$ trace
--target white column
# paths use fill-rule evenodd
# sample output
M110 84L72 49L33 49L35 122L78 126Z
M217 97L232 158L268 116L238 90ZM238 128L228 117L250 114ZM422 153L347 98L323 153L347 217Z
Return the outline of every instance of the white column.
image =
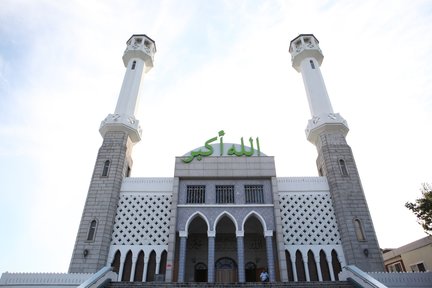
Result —
M308 264L308 257L307 252L303 253L302 252L302 257L305 271L306 281L309 282L310 282L310 276Z
M146 277L147 279L148 264L149 260L149 256L148 254L150 253L145 253L144 259L144 263L143 272L142 282L146 282L147 281Z
M296 253L290 252L290 259L292 267L293 272L293 276L294 282L298 282L297 268L296 265Z
M326 254L327 263L328 263L329 270L331 281L335 281L334 271L333 266L331 254L331 251L328 251Z
M136 267L137 257L133 252L132 261L132 265L131 269L130 282L133 282L134 280L135 273Z
M122 281L122 279L124 267L125 262L126 254L125 254L121 252L120 263L119 273L118 278L119 281Z
M318 255L315 255L315 252L314 255L316 266L318 276L318 280L322 282L323 280L323 278L320 263L321 265L320 261L319 252Z
M156 262L155 275L158 274L159 274L160 270L161 253L160 251L159 251L156 255Z

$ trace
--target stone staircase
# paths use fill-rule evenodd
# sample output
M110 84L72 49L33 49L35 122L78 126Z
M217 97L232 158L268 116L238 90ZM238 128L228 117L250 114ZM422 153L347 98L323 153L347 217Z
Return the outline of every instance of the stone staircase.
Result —
M112 288L124 288L128 287L135 288L202 288L226 288L230 287L249 288L257 287L270 288L284 288L288 287L297 288L354 288L357 287L348 282L338 281L336 282L292 282L284 283L280 282L270 283L206 283L171 283L149 282L145 283L135 282L113 282L109 283L107 287Z

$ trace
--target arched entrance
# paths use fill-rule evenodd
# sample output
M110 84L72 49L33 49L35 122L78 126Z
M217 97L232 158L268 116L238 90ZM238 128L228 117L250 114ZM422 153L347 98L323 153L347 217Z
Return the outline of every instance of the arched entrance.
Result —
M224 257L217 260L215 264L216 272L216 282L221 283L231 283L236 282L237 276L237 266L236 262L232 259L228 257Z
M216 229L215 246L215 259L219 259L215 263L215 282L224 283L232 283L237 282L237 263L232 259L237 259L237 250L236 227L231 217L226 214L217 221Z
M208 256L208 244L207 231L208 229L206 221L203 219L201 215L197 215L190 223L188 227L187 251L186 255L185 276L185 281L188 282L195 282L193 281L202 282L197 280L196 269L198 264L201 263L207 267ZM201 269L199 272L199 279L202 279L203 276L200 274L204 273ZM205 279L207 279L207 275L205 275ZM207 268L205 270L207 273Z
M263 227L261 223L258 219L256 215L252 214L247 219L244 225L244 247L245 263L251 263L255 265L255 276L252 275L252 270L245 266L245 273L246 282L259 282L259 274L263 271L268 269L267 264L267 260L266 245L264 235L264 231Z

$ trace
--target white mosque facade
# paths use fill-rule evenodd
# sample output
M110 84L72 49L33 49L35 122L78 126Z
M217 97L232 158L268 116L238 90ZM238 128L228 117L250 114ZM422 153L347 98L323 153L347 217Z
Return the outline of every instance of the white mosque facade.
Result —
M115 111L102 121L100 129L103 141L98 153L68 273L96 273L107 266L118 274L116 281L149 282L153 281L176 282L238 283L257 282L262 271L268 272L270 282L313 281L337 281L343 268L352 264L364 271L384 271L383 261L355 162L353 154L345 138L348 132L347 122L338 114L333 111L320 70L323 57L318 41L313 34L301 34L290 42L293 68L302 74L311 113L306 131L307 139L318 148L317 169L319 177L276 177L275 157L266 155L261 149L259 139L243 135L238 143L224 143L224 135L230 131L209 131L209 139L202 139L202 146L175 158L174 177L162 178L129 177L132 166L132 147L141 140L142 130L135 116L140 86L145 74L152 69L156 48L155 41L143 34L136 34L129 39L123 56L126 72Z
M259 138L242 138L239 144L224 143L225 131L221 130L203 141L203 146L175 159L175 172L172 178L141 178L129 177L132 164L131 147L141 139L141 130L135 112L139 89L144 74L152 68L156 49L155 42L146 35L133 35L127 42L127 48L123 56L126 71L115 112L102 121L100 131L104 139L97 158L70 266L70 272L95 272L105 266L110 266L119 274L119 281L220 282L255 282L262 271L266 270L271 281L333 281L338 279L338 274L345 265L353 264L366 271L383 271L383 262L352 153L345 140L348 129L346 122L339 114L333 112L320 70L323 57L316 38L310 34L303 34L292 40L290 48L294 68L302 74L312 117L307 128L307 139L317 146L318 154L317 164L320 177L276 177L275 157L265 155L260 149Z

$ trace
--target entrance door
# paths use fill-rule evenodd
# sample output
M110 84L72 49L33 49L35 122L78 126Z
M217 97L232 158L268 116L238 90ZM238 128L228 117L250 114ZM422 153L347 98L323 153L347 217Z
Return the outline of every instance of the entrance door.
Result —
M237 267L236 263L233 259L226 257L218 259L215 264L216 268L216 282L219 283L232 283L237 282Z
M195 271L194 278L195 282L207 282L207 266L203 263L197 263L195 266Z
M246 282L257 282L256 274L256 266L253 262L249 262L246 264L245 271L245 276Z

